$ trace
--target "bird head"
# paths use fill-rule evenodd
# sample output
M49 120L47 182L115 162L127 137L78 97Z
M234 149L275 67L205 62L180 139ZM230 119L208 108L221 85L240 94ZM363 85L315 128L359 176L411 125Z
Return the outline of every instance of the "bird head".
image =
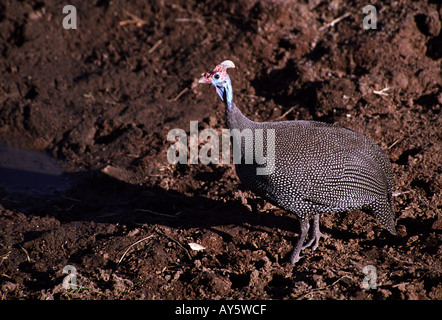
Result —
M229 68L236 68L233 62L229 60L225 60L225 61L216 66L213 70L203 74L202 75L198 82L206 84L211 84L215 87L216 91L223 101L230 107L232 102L233 98L231 83L230 78L226 70Z

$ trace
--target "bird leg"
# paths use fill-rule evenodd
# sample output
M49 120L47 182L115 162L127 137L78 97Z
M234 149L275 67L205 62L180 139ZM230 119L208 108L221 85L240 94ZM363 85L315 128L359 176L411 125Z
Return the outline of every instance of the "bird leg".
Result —
M290 261L293 265L294 264L299 261L300 257L301 259L300 253L303 248L303 244L307 235L309 228L309 222L308 218L301 218L300 220L299 218L300 224L300 234L296 243L293 251L290 257Z
M319 214L315 214L314 216L314 220L312 236L308 243L303 246L302 250L309 247L314 243L312 250L313 251L318 247L319 243L319 241L321 237L325 239L330 237L327 235L322 233L319 228L320 222L320 218Z

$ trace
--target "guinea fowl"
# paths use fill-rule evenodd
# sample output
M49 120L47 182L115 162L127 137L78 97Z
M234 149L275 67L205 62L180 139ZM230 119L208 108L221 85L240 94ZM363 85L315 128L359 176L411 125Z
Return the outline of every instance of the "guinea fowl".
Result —
M314 121L255 122L244 116L234 103L231 81L226 69L236 67L232 61L226 60L210 71L202 75L198 82L213 85L226 106L226 121L230 130L250 130L255 133L259 130L272 131L274 136L272 167L268 174L257 174L256 169L264 166L255 160L251 163L245 163L247 139L235 139L241 150L241 161L235 164L237 174L243 185L255 193L262 196L279 207L296 215L300 222L300 233L290 257L291 263L296 263L300 258L300 252L314 243L313 250L317 248L321 237L329 237L321 233L319 226L320 213L341 212L359 209L374 216L391 234L395 235L395 215L392 209L393 174L389 159L379 146L369 138L356 132L335 125ZM311 214L314 218L312 237L304 246L310 225L308 220ZM256 135L252 135L254 149L257 142ZM264 150L269 139L263 139Z

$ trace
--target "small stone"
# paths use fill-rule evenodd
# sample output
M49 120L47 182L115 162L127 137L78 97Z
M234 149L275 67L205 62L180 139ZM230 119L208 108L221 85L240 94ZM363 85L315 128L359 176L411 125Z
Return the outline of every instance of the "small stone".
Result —
M432 36L436 36L439 35L441 28L441 23L439 19L439 16L437 11L431 11L426 17L425 21L425 25L429 34Z

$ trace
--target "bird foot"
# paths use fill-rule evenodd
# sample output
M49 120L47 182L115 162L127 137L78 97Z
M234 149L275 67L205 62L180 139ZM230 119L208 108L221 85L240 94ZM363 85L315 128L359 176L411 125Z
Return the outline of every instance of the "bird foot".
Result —
M290 257L290 262L293 264L297 263L302 257L300 254L302 250L309 247L313 244L312 250L314 251L318 246L320 238L329 238L328 235L322 233L319 229L319 215L315 215L313 233L311 238L307 244L303 245L307 235L309 227L309 223L308 219L302 219L300 222L300 235L296 243L293 251Z
M293 264L297 263L300 259L301 258L300 254L302 250L302 246L304 242L308 232L309 226L309 221L306 219L301 219L300 222L300 232L301 230L299 237L296 242L294 249L290 257L290 262Z
M314 243L313 248L312 246L312 251L316 250L319 245L320 238L328 239L330 236L323 233L318 230L312 235L312 238L306 243L308 244L303 245L301 250L303 250L309 247Z
M313 251L319 246L319 242L320 238L325 238L323 239L329 238L329 236L325 234L322 233L319 228L320 228L320 218L319 214L315 214L314 219L313 232L311 238L308 242L308 243L302 246L301 249L302 250L309 247L314 243L312 250Z
M319 245L319 241L321 237L322 238L326 239L330 237L329 235L324 234L321 232L320 232L316 235L315 239L315 243L312 248L312 251L315 251Z
M307 243L302 246L301 250L303 250L311 246L315 240L315 238L311 238L313 239L310 239Z

